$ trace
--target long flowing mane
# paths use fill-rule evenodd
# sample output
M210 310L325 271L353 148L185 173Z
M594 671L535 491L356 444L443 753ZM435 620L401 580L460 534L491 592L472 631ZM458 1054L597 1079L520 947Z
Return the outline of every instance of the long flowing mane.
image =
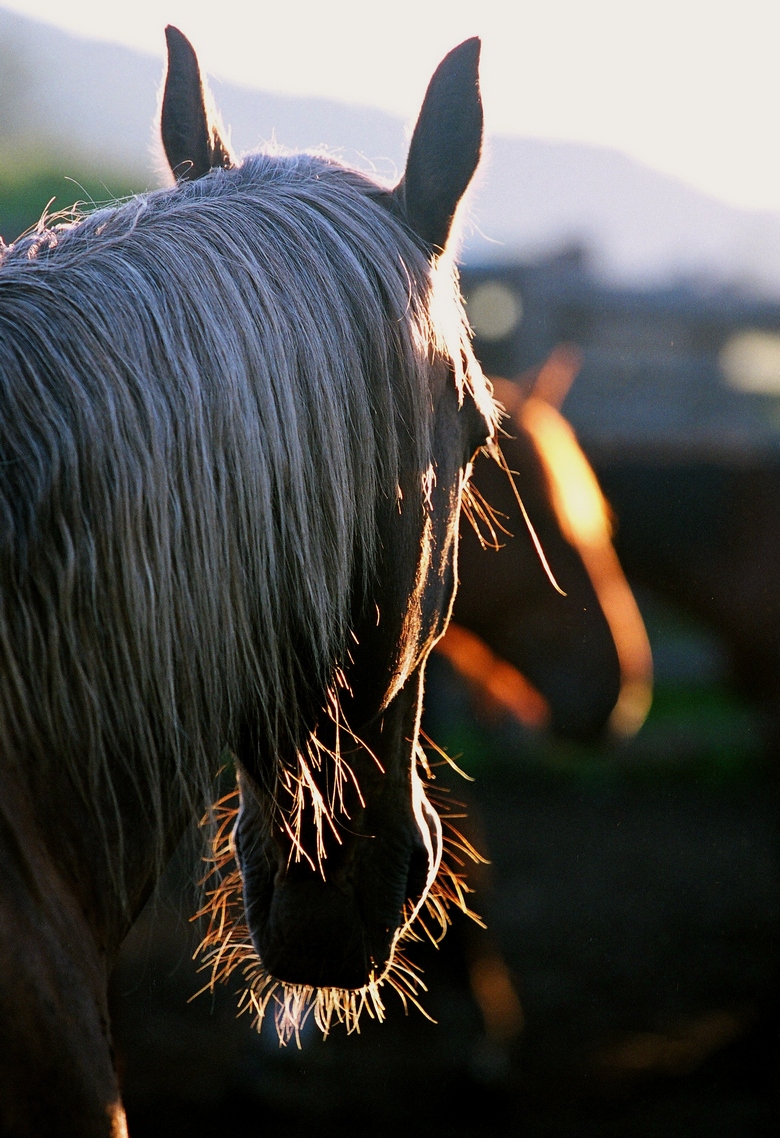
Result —
M160 833L172 793L191 806L208 793L218 760L243 709L252 707L270 747L287 737L297 722L296 692L332 689L346 649L355 584L369 580L376 552L378 512L396 505L400 454L424 477L431 463L428 369L433 351L446 350L460 383L476 384L481 402L486 396L469 348L454 273L435 269L406 229L384 208L377 184L323 156L260 154L229 170L97 212L70 226L36 232L5 251L0 269L0 632L0 747L21 762L45 765L56 753L86 800L115 803L101 822L108 851L122 843L116 779L130 779ZM175 789L161 772L175 768ZM131 754L119 744L136 740Z

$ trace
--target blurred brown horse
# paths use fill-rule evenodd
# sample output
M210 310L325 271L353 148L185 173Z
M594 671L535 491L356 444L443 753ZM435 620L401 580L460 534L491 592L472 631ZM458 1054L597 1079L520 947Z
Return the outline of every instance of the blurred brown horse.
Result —
M516 476L517 489L504 470L480 457L475 464L472 487L497 517L498 549L486 549L473 527L462 526L459 553L460 584L449 629L436 647L481 694L482 703L504 709L529 727L549 727L562 736L582 740L596 738L606 726L615 737L631 736L642 724L650 703L652 663L644 625L613 547L610 509L569 425L556 409L581 365L578 349L562 344L538 371L515 382L494 379L495 393L509 414L501 446L507 466Z

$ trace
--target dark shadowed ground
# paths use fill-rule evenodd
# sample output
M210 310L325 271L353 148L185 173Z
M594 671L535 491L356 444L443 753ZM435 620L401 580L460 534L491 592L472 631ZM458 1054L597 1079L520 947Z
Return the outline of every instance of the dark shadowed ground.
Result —
M780 1047L777 965L780 936L780 822L774 769L763 758L761 722L729 692L716 644L651 601L646 606L661 677L655 709L641 736L624 752L576 751L524 739L504 724L489 730L470 715L464 694L441 663L431 683L429 727L477 778L466 791L475 805L492 859L492 887L474 905L485 915L514 978L526 1022L509 1044L490 1039L469 989L462 934L456 926L439 952L423 952L430 989L424 1005L439 1022L433 1026L414 1010L405 1018L391 996L388 1023L366 1022L360 1037L346 1038L337 1030L325 1044L307 1030L300 1049L279 1050L271 1032L255 1035L246 1019L235 1020L235 998L227 991L185 1002L200 983L189 957L197 936L179 913L193 904L182 899L188 861L184 852L126 945L114 986L117 1038L132 1138L340 1134L500 1135L668 1138L755 1138L777 1132Z

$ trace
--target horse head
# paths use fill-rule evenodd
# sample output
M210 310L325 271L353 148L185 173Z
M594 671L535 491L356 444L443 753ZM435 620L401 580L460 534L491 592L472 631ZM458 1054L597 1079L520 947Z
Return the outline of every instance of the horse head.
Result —
M300 722L272 749L250 713L235 744L241 803L228 850L238 862L232 885L240 888L243 907L231 909L235 922L225 951L224 892L214 891L221 921L215 957L246 963L258 1009L277 980L302 999L323 988L339 1016L355 1006L351 992L375 988L390 968L399 934L418 911L436 877L442 856L441 823L426 796L418 768L418 734L426 656L446 627L455 592L459 503L474 455L493 435L493 404L459 326L455 334L437 326L434 296L438 287L454 287L446 250L455 211L476 167L481 149L482 112L478 83L479 40L471 39L449 53L432 77L413 135L404 175L393 191L371 184L367 191L377 206L375 224L408 235L417 260L413 270L427 276L424 322L429 330L422 406L404 409L397 479L377 507L375 555L369 567L358 556L353 572L346 648L323 681L313 668L299 685ZM162 112L163 143L172 171L192 181L231 163L228 150L208 116L196 57L185 37L168 28L169 66ZM429 421L425 456L412 443L420 413Z
M652 664L645 626L612 545L611 515L593 471L568 424L555 407L581 366L578 351L562 344L541 368L529 395L520 383L495 379L495 390L510 415L502 442L505 469L480 457L476 463L472 487L498 518L497 549L483 549L476 531L463 527L459 565L461 581L450 628L438 648L491 701L515 713L528 726L549 726L561 736L584 741L598 738L606 727L617 737L633 734L643 723L650 703ZM520 497L514 485L513 473L519 478Z

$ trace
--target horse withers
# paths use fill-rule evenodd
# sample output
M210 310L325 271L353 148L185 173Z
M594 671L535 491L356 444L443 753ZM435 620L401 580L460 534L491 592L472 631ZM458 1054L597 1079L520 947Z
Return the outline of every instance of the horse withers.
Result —
M479 160L482 129L477 39L451 51L433 76L412 138L405 173L392 191L325 156L263 153L235 162L208 112L196 56L181 32L168 28L169 63L162 109L162 142L177 184L51 230L42 228L3 251L0 266L0 659L0 902L0 1116L3 1134L105 1136L124 1132L106 1008L106 979L121 942L189 819L213 796L215 774L229 753L239 774L240 806L234 837L241 930L223 929L233 959L248 965L257 1010L280 983L282 1010L314 1003L321 1017L353 1015L392 971L398 941L434 883L441 856L441 827L418 774L418 731L425 658L446 624L453 598L460 499L473 456L493 435L496 410L470 348L447 244L456 208Z

